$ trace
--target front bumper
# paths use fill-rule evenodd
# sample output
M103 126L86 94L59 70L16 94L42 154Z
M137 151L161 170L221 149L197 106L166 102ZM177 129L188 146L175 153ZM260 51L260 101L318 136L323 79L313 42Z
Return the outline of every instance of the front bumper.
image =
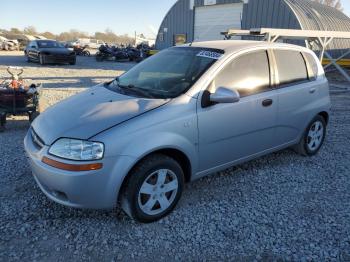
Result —
M44 55L44 62L47 63L53 63L51 64L58 63L72 63L76 61L76 56L70 55Z
M103 165L102 169L94 171L74 172L61 170L47 165L41 161L44 155L58 161L63 161L48 155L48 146L44 145L41 149L34 143L30 132L28 132L24 140L24 145L27 157L32 170L33 175L40 188L47 197L56 202L63 205L78 208L101 209L110 209L115 207L117 200L120 188L125 177L134 162L134 159L124 156L112 158L106 158L102 161ZM76 164L76 162L63 160L67 163L72 164Z

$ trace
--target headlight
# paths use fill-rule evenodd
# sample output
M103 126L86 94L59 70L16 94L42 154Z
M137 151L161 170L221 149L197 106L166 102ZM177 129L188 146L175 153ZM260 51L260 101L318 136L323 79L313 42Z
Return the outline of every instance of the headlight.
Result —
M58 140L50 147L49 152L51 154L58 157L67 159L72 160L88 161L95 160L99 160L103 158L104 150L104 145L103 143L80 140L74 139L63 138Z

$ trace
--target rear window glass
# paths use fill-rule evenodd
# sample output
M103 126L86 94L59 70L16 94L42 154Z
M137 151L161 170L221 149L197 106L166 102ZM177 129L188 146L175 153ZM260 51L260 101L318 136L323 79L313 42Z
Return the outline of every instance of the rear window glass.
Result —
M280 85L286 85L290 84L304 81L308 80L308 75L305 61L301 53L296 51L284 50L275 50L274 52L275 54L278 72Z

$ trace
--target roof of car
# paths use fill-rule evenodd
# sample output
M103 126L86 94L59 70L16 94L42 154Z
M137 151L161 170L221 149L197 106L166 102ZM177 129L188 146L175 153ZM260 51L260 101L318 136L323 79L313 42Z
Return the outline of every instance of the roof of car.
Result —
M220 49L225 51L227 53L231 53L245 49L249 48L260 47L287 47L296 48L300 50L304 50L305 48L298 46L289 44L279 43L272 43L264 41L239 40L220 40L218 41L194 42L193 43L184 45L185 46L199 47L206 48Z
M57 40L47 39L37 39L34 41L41 42L57 42Z

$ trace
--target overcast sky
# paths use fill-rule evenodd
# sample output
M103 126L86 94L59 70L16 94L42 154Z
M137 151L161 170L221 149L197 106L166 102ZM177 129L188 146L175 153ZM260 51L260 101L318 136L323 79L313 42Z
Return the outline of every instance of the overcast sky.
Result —
M152 38L156 33L163 18L176 0L105 0L101 1L61 0L57 1L27 0L1 1L0 28L8 29L15 27L22 29L26 26L32 25L36 27L39 32L50 31L54 33L58 33L72 29L76 29L90 33L97 31L103 31L108 27L118 34L126 34L133 35L135 30L139 33L144 33ZM343 5L346 13L350 16L350 0L342 0Z

